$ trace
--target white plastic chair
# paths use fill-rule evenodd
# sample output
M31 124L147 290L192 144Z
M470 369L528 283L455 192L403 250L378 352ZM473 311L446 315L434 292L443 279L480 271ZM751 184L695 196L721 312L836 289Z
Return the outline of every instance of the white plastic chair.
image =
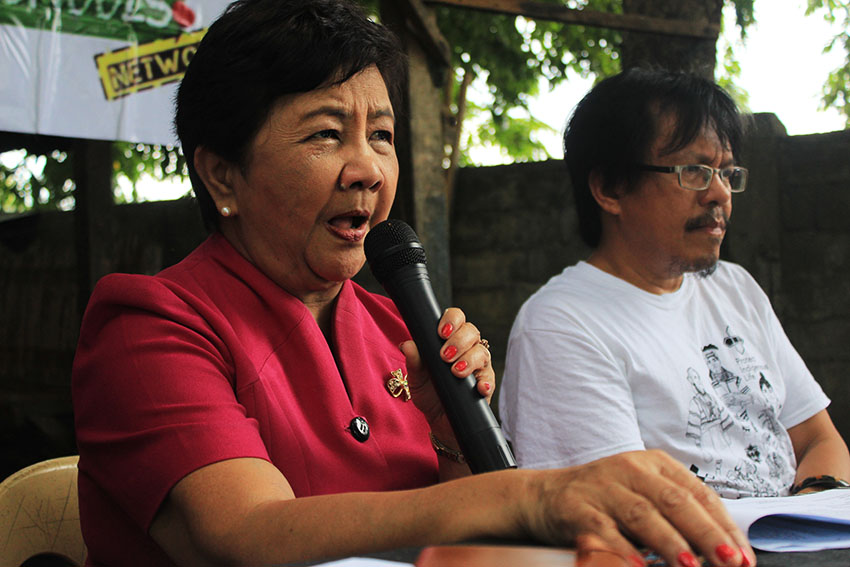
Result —
M73 565L84 565L86 550L80 527L77 488L77 468L78 456L68 456L39 462L18 471L0 483L0 567L18 567L35 557L49 557L60 558Z

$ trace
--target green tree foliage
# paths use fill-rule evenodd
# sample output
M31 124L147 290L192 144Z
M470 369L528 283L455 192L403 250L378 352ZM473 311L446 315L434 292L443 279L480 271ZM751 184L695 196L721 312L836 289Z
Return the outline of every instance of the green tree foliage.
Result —
M534 137L534 131L547 127L528 113L528 103L538 92L542 79L552 88L567 78L569 70L583 77L612 75L619 71L619 33L612 30L569 25L546 21L531 21L507 15L445 7L436 8L438 26L451 45L455 81L448 86L453 90L448 97L453 113L458 114L457 99L467 96L460 88L464 76L470 73L484 81L493 102L486 107L470 106L470 114L485 115L477 132L470 133L470 138L501 146L515 162L548 157L544 146ZM621 0L586 0L581 7L607 12L622 13ZM460 115L457 123L463 123L469 116ZM554 4L563 4L562 0L547 0ZM469 160L462 158L460 164L465 165Z
M72 210L74 205L73 154L66 151L57 150L41 155L27 153L25 149L6 153L0 163L0 213L18 213L28 211L57 210ZM136 189L138 181L144 177L161 181L177 178L185 179L188 175L183 155L177 147L116 142L112 144L113 184L113 194L117 203L134 202L140 199ZM129 192L121 189L129 186Z
M500 146L512 161L526 161L549 157L544 147L537 139L534 132L550 128L530 114L528 104L540 89L541 81L551 89L567 78L570 71L583 78L592 77L598 80L619 72L621 35L618 31L546 21L531 21L507 15L449 7L438 7L436 11L438 26L452 47L453 80L447 87L451 89L446 98L459 124L472 122L468 118L479 117L477 130L468 130L465 139L456 141L466 149L475 142ZM469 103L466 115L458 101L466 98L464 78L469 73L485 82L492 101L485 107ZM622 0L537 0L543 2L612 13L622 13ZM722 75L718 78L743 104L747 94L734 86L734 80L741 72L730 48L725 55ZM727 0L735 9L737 28L742 35L754 20L754 0ZM460 152L459 165L471 165L466 152Z
M845 60L842 66L830 72L823 89L823 108L835 108L845 116L845 126L850 128L850 30L850 0L808 0L806 15L812 15L816 10L825 9L824 18L831 23L842 21L842 31L829 40L824 49L825 54L838 47L843 48L845 55Z
M472 163L466 151L474 142L500 146L513 161L544 159L549 156L535 134L549 127L530 114L529 103L544 84L550 88L567 79L569 73L600 79L619 72L621 35L617 31L545 21L536 21L488 12L442 6L434 8L438 26L451 45L453 69L446 84L445 102L449 113L455 116L459 129L447 144L447 161L451 167ZM57 151L47 155L22 157L17 165L0 165L0 208L5 212L39 209L71 208L73 204L73 185L68 154ZM185 160L177 148L117 142L113 145L116 200L137 200L135 189L127 196L117 189L122 178L134 186L143 174L160 180L186 176ZM850 62L849 58L845 66L829 74L824 92L824 105L838 107L850 119ZM731 47L726 47L717 74L718 80L744 106L747 101L746 94L734 85L740 70ZM823 8L829 21L843 18L845 31L850 25L850 0L808 0L808 13ZM615 13L622 13L622 0L536 0L542 2ZM737 31L726 30L726 36L737 33L745 37L747 27L754 22L754 0L725 0L735 8ZM467 102L467 90L474 77L483 82L491 99L487 104ZM839 46L850 54L850 36L845 32L832 39L826 50ZM359 0L374 14L378 14L378 0ZM461 137L460 128L465 122L479 125L465 130L465 137Z
M719 61L720 68L715 70L715 79L733 98L742 109L748 108L749 96L747 92L739 87L735 82L741 73L741 67L735 56L730 40L734 37L735 33L724 29L721 35L723 42L718 42L718 49L722 50L722 56ZM754 11L754 0L728 0L727 5L731 1L735 11L736 29L741 38L745 40L748 27L755 22ZM725 47L720 44L725 42ZM725 21L720 23L724 25Z
M731 2L727 1L727 3L734 5L737 26L743 38L746 36L746 30L748 26L755 22L754 11L754 0L731 0Z
M145 176L159 181L163 181L177 177L185 181L188 177L185 158L179 148L168 145L154 145L123 143L116 143L113 147L113 168L115 173L113 189L118 203L126 201L132 202L140 200L136 188L139 180ZM132 188L130 196L118 191L117 180L123 177Z
M4 159L0 160L0 212L11 213L46 210L68 210L73 208L73 194L74 184L72 180L70 161L66 152L55 150L47 155L28 154L24 150L4 154Z

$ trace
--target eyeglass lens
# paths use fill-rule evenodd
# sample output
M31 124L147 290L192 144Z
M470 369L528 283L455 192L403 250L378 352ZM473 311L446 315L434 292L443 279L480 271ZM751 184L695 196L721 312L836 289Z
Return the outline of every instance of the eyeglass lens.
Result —
M683 167L680 173L680 182L684 188L700 190L706 188L710 185L714 172L712 168L706 166L696 165ZM720 170L720 175L721 181L733 191L740 191L744 189L746 184L746 170L736 167L730 167Z

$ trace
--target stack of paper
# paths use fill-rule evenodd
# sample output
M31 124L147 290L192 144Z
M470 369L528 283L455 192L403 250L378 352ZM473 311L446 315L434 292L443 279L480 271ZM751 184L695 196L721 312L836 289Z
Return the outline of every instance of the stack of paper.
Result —
M737 500L723 499L728 511L739 527L748 536L753 547L765 551L812 551L828 549L850 548L850 489L834 489L821 492L788 497L766 498L745 498Z

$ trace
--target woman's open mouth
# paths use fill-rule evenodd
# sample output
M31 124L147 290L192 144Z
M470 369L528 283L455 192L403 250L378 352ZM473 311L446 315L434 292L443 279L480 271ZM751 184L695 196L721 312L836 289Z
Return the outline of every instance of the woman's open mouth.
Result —
M364 238L368 230L369 213L358 211L343 214L332 218L328 221L329 229L338 237L348 241L358 241Z

